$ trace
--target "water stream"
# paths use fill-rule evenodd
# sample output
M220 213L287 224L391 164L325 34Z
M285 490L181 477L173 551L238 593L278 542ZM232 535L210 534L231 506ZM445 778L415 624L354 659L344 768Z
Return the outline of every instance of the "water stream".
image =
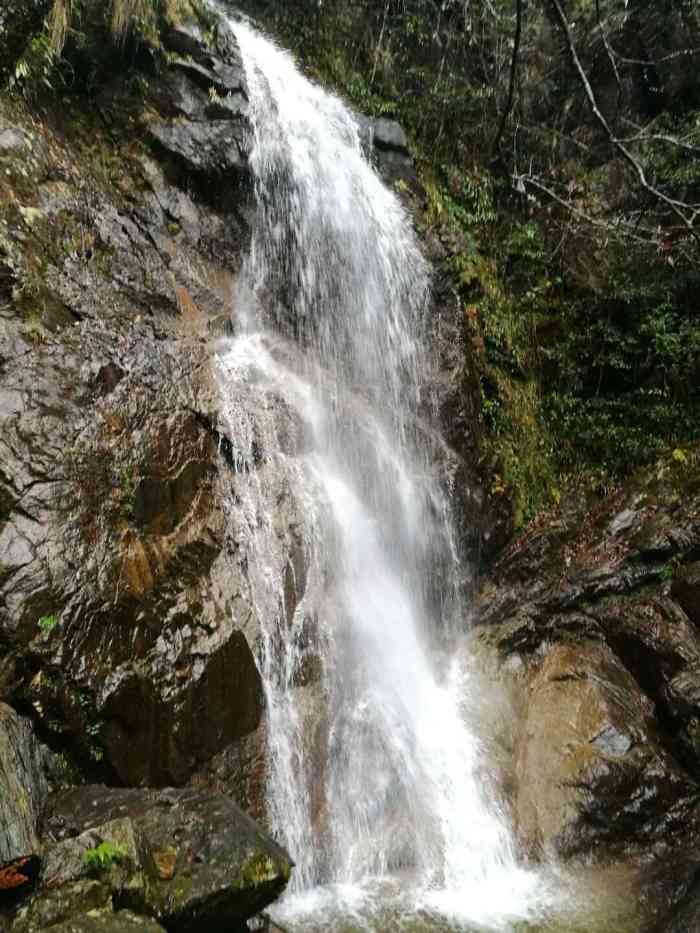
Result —
M439 434L424 423L429 409L425 329L430 276L406 213L363 156L356 121L343 103L304 78L290 57L246 23L232 21L247 73L255 143L251 158L257 205L251 250L241 277L234 310L235 334L221 356L220 377L230 433L240 447L239 509L248 519L235 533L246 542L249 577L259 633L258 653L267 702L267 816L272 830L297 861L292 886L272 915L290 929L505 929L534 915L546 899L540 879L517 866L506 818L483 771L477 727L465 714L473 677L451 641L467 617L459 596L461 575L446 496L433 477ZM257 458L265 467L246 469Z

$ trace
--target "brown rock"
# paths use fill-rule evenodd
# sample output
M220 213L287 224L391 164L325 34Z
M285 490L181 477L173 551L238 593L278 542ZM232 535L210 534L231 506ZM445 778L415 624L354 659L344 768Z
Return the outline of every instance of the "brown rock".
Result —
M673 581L671 592L674 597L694 624L700 627L700 562L694 562L682 568Z
M686 776L660 746L655 734L652 705L633 678L609 649L597 643L555 645L547 654L531 685L524 728L520 738L516 766L517 797L516 806L518 830L528 851L539 857L567 857L585 852L602 851L607 858L617 849L624 853L633 847L646 845L668 829L668 814L673 804L693 790Z

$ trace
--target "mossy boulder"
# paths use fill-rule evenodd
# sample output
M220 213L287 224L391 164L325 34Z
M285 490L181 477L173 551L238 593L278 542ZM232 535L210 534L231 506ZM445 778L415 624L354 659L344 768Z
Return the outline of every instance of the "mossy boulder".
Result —
M108 830L118 823L130 824L129 839L137 840L115 872L105 871L102 881L112 885L115 902L156 919L170 931L231 931L264 908L283 891L289 879L293 863L287 853L229 799L219 794L206 794L191 790L120 790L91 785L65 792L52 801L48 827L51 834L66 838L58 846L71 849L83 846L89 836L112 838ZM130 876L126 880L118 873L126 868ZM107 827L95 823L113 820Z
M97 880L83 879L72 883L42 890L18 911L12 923L12 933L30 933L52 927L83 913L111 909L111 892L108 886Z

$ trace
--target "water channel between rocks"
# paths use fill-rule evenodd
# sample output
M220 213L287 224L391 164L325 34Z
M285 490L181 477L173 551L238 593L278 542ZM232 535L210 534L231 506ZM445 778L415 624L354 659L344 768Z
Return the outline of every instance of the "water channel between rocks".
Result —
M505 810L489 774L471 694L480 688L458 639L468 614L459 594L464 573L454 539L448 498L435 479L441 441L430 417L425 329L430 274L404 210L364 158L354 117L340 101L304 79L289 56L247 24L231 21L245 62L255 143L251 158L257 205L251 250L241 275L233 315L235 334L220 350L219 379L236 464L243 478L236 514L246 515L233 536L245 541L253 603L261 636L257 647L267 706L267 815L270 828L297 861L291 888L271 914L287 930L619 930L635 928L628 903L612 900L606 891L519 866ZM296 559L289 560L276 518L283 509L296 532ZM247 463L266 457L265 470L247 470Z

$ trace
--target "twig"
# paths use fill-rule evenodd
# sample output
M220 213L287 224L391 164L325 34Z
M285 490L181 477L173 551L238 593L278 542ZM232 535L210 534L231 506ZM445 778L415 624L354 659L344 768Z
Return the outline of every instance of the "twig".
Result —
M578 75L594 116L605 132L611 144L624 158L637 176L642 187L651 195L667 205L696 239L698 234L693 225L697 212L693 212L690 220L681 209L689 207L685 203L668 197L652 185L647 179L644 169L632 154L615 135L600 109L594 92L577 52L572 33L566 16L559 0L548 0L565 38L571 60Z
M370 88L373 87L377 69L380 51L383 40L388 14L389 8L389 0L386 0L382 23L375 51L373 67L370 80Z
M640 142L656 141L663 142L676 146L690 152L696 153L700 153L700 147L694 146L672 137L660 134L650 134L642 133L638 135L619 140L625 144Z
M627 58L612 50L617 60L625 64L631 64L643 66L653 66L685 56L694 56L700 54L700 47L693 49L688 49L678 50L674 52L655 60L646 60Z
M634 241L648 245L657 242L657 231L650 228L643 228L649 235L648 239L627 229L632 225L620 220L615 224L599 220L574 205L558 195L552 189L545 185L534 176L530 175L518 175L516 179L516 188L520 182L521 189L526 183L541 191L572 214L593 226L611 233L621 234Z

